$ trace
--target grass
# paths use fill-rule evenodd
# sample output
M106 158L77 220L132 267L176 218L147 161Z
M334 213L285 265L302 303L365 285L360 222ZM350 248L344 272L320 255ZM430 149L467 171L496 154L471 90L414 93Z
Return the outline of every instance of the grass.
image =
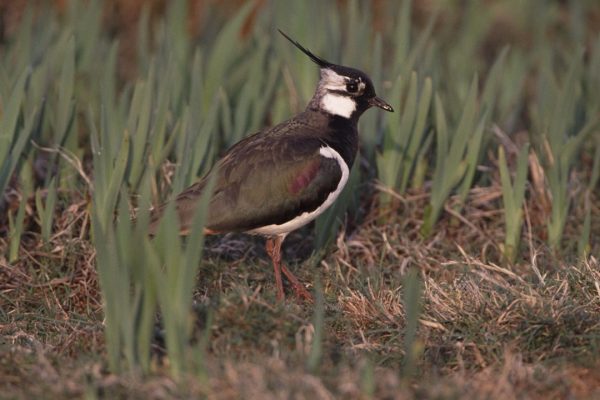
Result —
M450 2L435 10L418 0L402 2L294 3L292 12L277 2L250 2L239 10L228 3L204 8L194 2L176 1L131 9L132 15L113 15L97 1L37 6L10 20L0 38L0 357L1 397L266 398L591 398L599 396L600 298L599 98L597 91L600 39L595 31L600 11L593 1L548 4L514 1L461 4ZM174 216L168 213L156 239L146 237L148 210L207 171L224 148L256 129L282 120L301 110L315 88L316 68L274 33L280 27L318 54L366 70L372 77L379 95L393 104L397 114L368 113L361 120L362 147L347 188L334 207L312 226L291 234L285 245L285 260L316 294L316 304L276 303L273 275L260 238L230 235L203 240L201 212L191 238L179 240ZM137 213L137 224L130 223L130 213Z
M589 398L598 395L597 354L599 345L600 271L596 257L570 264L564 261L552 263L553 253L539 241L525 247L535 258L524 257L516 267L506 269L493 261L503 256L492 244L501 243L503 219L499 213L475 221L473 227L455 225L444 219L434 237L423 241L417 233L421 220L416 216L427 200L421 195L406 198L403 208L390 224L366 223L345 240L340 236L337 249L320 261L311 258L294 265L301 279L310 283L318 273L323 291L322 332L318 335L314 308L292 302L277 305L269 262L259 247L238 236L211 239L197 281L194 337L205 347L201 374L184 375L177 384L167 373L169 366L161 350L160 332L155 332L152 373L144 379L138 374L113 375L107 371L100 296L90 248L67 248L48 254L38 252L14 266L2 265L3 297L18 314L2 325L2 368L4 395L29 397L49 393L57 396L94 395L165 398L204 395L212 397L313 395L322 398L346 395L356 397L370 392L376 397L402 393L407 398L440 396L444 398L516 397ZM422 283L422 310L418 318L414 378L407 387L404 373L406 299L403 270L419 266ZM86 262L57 273L52 267L67 252ZM300 253L311 239L297 232L286 248L288 255ZM322 342L318 369L306 369L318 336ZM484 203L466 203L469 213L491 213ZM46 267L32 265L35 259Z

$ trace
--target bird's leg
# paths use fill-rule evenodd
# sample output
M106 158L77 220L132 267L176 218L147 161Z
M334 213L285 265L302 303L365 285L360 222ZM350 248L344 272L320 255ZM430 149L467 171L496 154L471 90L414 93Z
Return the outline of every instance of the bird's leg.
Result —
M281 263L281 269L292 285L294 291L297 297L305 300L313 303L313 298L309 291L305 287L285 265Z
M266 250L272 261L274 268L275 277L277 289L277 300L282 302L285 298L281 274L281 255L280 251L283 238L278 237L275 238L269 237L266 242Z
M304 300L312 302L313 298L312 296L304 286L286 266L281 261L281 247L285 237L283 234L274 238L271 237L267 239L266 246L266 250L272 260L274 267L277 290L277 298L279 301L284 300L285 297L282 283L281 272L283 272L290 282L294 291L296 296Z

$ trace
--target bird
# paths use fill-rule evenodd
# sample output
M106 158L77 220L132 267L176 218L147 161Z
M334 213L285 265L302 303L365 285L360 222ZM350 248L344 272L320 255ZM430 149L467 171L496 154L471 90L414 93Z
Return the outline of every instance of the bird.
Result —
M282 262L281 247L287 235L314 220L335 202L347 183L358 148L358 119L368 108L376 107L392 113L394 108L377 96L372 82L368 75L357 69L332 63L314 54L280 29L281 34L320 68L320 77L316 90L305 110L288 120L250 135L230 147L205 176L176 196L173 201L180 225L180 235L187 235L191 230L191 224L204 189L212 179L212 194L209 201L204 230L205 234L220 234L232 232L243 232L266 237L266 250L273 264L278 301L285 301L282 273L287 277L296 296L304 301L312 301L312 296L306 288ZM169 202L152 210L149 229L151 235L156 234L162 216Z

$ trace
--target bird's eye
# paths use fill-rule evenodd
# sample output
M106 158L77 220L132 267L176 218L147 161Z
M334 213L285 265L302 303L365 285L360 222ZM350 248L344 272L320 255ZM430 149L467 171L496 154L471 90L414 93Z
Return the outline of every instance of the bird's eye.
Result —
M351 81L346 84L346 89L349 93L353 93L357 92L358 88L356 81Z

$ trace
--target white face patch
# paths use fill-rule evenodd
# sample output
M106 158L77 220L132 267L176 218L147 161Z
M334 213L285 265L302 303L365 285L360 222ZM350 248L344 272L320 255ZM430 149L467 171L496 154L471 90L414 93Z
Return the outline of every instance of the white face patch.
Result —
M321 101L321 105L322 109L333 115L337 115L345 118L349 118L356 109L356 103L353 98L333 93L327 93L322 97Z
M323 68L321 71L321 75L322 87L328 90L345 91L346 87L346 78L343 76L338 74L331 69Z

